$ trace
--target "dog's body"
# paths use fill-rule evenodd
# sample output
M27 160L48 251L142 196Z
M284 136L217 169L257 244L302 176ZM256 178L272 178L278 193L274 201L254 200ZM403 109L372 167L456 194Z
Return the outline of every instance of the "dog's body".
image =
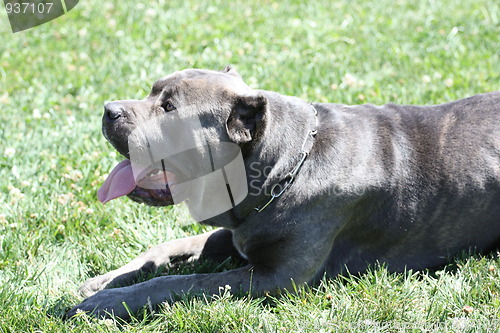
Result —
M126 137L137 124L174 105L178 109L184 103L195 106L194 111L200 118L208 141L214 144L227 141L241 146L250 194L235 208L203 222L221 228L206 234L169 242L152 248L124 267L89 280L81 289L88 298L68 314L73 315L77 309L98 312L109 311L125 317L124 301L133 312L148 303L155 304L172 300L176 294L201 291L215 295L222 286L255 294L289 287L294 283L316 283L323 275L334 276L345 271L362 272L371 264L383 261L391 270L418 269L444 264L450 256L471 248L481 251L495 246L500 236L500 92L488 93L441 105L426 106L310 104L299 99L270 92L250 89L232 69L221 72L197 70L181 71L156 82L150 95L143 101L120 101L107 104L103 122L104 135L124 156L129 157ZM173 258L182 258L188 261L203 258L222 260L229 256L243 256L247 262L243 267L220 273L159 277L131 286L107 289L128 284L141 272L169 264ZM156 205L172 204L171 199L137 189L128 195L134 200ZM298 170L294 182L262 211L255 211L268 203L272 185L287 182L286 176L294 169ZM308 142L305 161L301 164L304 142ZM317 135L309 135L317 128Z

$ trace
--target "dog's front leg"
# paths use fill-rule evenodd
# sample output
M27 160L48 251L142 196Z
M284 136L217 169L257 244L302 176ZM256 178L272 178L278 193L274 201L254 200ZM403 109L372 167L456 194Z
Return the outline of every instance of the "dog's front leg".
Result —
M224 260L231 256L238 256L238 253L233 244L231 231L224 229L218 229L213 231L199 235L171 241L155 246L151 248L126 265L102 275L87 280L79 289L81 294L85 297L91 296L97 292L106 288L121 287L132 284L141 274L154 272L163 266L169 265L173 262L188 262L204 258L219 261Z
M145 306L155 306L165 302L173 302L177 295L202 292L209 296L218 294L221 288L230 286L232 291L250 292L254 295L258 295L268 291L273 291L278 287L288 287L292 284L287 274L262 270L250 265L244 267L220 273L164 276L126 287L103 290L86 299L67 313L67 317L73 317L78 311L88 312L98 317L105 317L111 314L123 318L128 318L128 311L135 313Z

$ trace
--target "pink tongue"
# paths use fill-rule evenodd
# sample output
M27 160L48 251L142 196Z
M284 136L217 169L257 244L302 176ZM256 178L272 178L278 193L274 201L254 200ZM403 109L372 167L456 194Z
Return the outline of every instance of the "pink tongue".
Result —
M98 199L103 203L105 203L116 198L126 195L133 191L136 186L136 184L133 174L130 160L124 160L117 165L112 171L107 178L104 183L98 191Z

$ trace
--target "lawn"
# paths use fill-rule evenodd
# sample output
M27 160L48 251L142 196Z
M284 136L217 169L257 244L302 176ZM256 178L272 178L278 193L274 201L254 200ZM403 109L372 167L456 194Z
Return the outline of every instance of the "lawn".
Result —
M96 190L119 157L101 135L100 122L104 102L116 99L144 98L155 79L179 69L190 67L220 69L231 63L252 87L298 96L307 100L350 104L367 103L433 104L445 102L500 88L500 3L495 0L456 0L276 1L208 1L204 0L110 1L83 0L69 13L47 24L12 35L5 11L0 7L0 332L400 332L497 332L500 326L500 258L496 252L483 256L465 253L440 270L391 274L382 265L359 277L347 276L324 280L319 287L301 288L292 294L263 298L235 297L226 289L214 300L190 298L127 322L81 318L66 323L60 317L68 308L82 300L76 289L85 279L121 266L155 243L203 232L208 228L194 223L182 207L150 208L122 198L103 205L97 201ZM184 267L184 271L196 271L197 267Z

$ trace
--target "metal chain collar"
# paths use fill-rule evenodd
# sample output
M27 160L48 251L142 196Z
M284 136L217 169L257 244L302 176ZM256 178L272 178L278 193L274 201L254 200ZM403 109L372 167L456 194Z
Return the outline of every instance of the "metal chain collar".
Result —
M282 179L276 183L271 187L270 196L267 202L263 205L259 207L255 207L254 210L260 213L267 207L277 198L281 196L292 184L306 159L308 158L309 152L313 145L306 150L306 144L309 138L314 139L318 131L318 124L317 109L311 104L314 112L315 122L314 129L310 130L305 138L301 147L300 159L291 171Z

